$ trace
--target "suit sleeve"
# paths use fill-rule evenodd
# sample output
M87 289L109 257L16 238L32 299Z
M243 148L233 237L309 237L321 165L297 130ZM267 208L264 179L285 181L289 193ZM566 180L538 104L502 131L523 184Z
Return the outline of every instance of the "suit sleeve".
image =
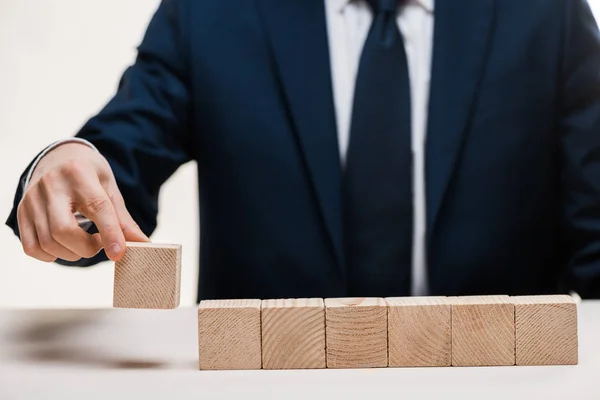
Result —
M92 143L109 162L129 211L146 235L150 235L155 230L158 211L158 196L161 185L183 164L191 159L188 130L190 100L186 49L189 41L185 19L185 2L181 0L163 0L153 17L139 46L135 63L124 72L115 95L102 110L85 124L76 136ZM6 223L18 234L19 230L15 216L17 206L22 195L22 189L19 185L11 215ZM106 259L103 253L91 259L82 259L76 263L58 262L68 265L90 265Z
M575 291L585 298L600 298L600 38L596 22L586 1L582 0L570 0L561 3L566 6L564 32L559 103L559 145L562 164L562 186L565 246L567 259L566 281L569 290Z

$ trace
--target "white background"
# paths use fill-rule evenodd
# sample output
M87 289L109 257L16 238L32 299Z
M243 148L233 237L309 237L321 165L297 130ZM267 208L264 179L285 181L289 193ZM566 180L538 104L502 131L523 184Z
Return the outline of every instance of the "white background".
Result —
M19 242L10 229L3 224L11 208L15 188L21 173L33 157L50 142L75 134L84 122L101 108L112 96L122 72L134 59L136 50L151 16L158 4L159 0L0 0L0 223L0 307L108 307L112 305L112 291L113 267L111 263L104 263L92 268L68 268L36 261L24 256ZM156 242L179 243L183 244L182 305L194 305L196 293L198 237L195 165L190 163L179 170L163 188L160 200L159 227L152 238ZM600 0L589 0L596 14L600 15Z
M24 255L19 241L4 223L11 208L15 189L21 172L39 151L55 140L74 135L86 120L98 111L113 95L122 72L133 60L149 19L159 4L159 0L0 0L0 223L0 307L104 307L112 305L113 264L107 262L91 268L70 268L39 262ZM198 234L195 164L191 163L181 168L164 187L160 200L159 227L151 239L156 242L179 243L183 244L182 305L194 305L196 293Z

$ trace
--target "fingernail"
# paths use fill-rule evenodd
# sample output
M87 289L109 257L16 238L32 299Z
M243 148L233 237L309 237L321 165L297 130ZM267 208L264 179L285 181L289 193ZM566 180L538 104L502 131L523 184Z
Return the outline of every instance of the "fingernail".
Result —
M119 254L121 250L121 246L117 243L112 243L108 248L108 255L111 256L115 256Z

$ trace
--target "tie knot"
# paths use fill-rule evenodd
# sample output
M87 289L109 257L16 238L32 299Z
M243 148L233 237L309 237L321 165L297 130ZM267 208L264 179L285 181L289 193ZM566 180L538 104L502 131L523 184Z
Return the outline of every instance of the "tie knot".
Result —
M396 12L399 4L403 0L366 0L372 9L375 14L379 13L392 12Z

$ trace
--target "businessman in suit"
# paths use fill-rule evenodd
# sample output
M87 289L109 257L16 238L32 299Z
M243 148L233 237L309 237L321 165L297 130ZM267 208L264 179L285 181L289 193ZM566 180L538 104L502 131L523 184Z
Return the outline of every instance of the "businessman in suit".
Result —
M156 226L157 200L160 187L182 163L197 160L201 225L199 298L251 298L556 293L574 290L584 297L600 297L600 42L597 26L585 0L255 0L165 0L154 15L133 65L124 73L115 97L72 138L50 146L37 157L23 174L8 223L20 237L25 253L41 260L81 266L122 257L126 240L143 242Z

